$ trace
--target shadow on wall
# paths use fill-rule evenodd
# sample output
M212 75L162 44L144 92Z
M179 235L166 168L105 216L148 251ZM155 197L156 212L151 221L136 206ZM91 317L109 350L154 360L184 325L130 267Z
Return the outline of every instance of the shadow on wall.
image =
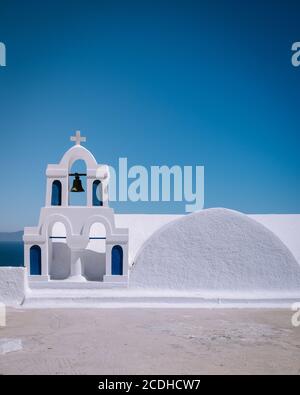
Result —
M100 253L93 251L89 250L85 250L82 255L82 261L84 269L84 275L88 281L103 281L103 276L104 278L106 267L106 254L104 253Z
M66 243L53 242L52 247L52 262L50 270L50 274L51 280L60 280L67 279L70 275L71 250ZM88 250L82 252L81 256L83 267L83 273L88 281L103 281L103 277L105 274L105 253L99 253L94 251Z
M71 251L67 244L58 242L52 242L52 260L50 268L50 276L51 280L60 280L68 278L70 275L70 269Z

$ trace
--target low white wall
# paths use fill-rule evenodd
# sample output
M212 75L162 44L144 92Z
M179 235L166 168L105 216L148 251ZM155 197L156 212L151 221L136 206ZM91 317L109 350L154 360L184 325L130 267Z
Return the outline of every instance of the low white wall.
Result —
M287 246L294 256L300 265L300 244L299 240L300 230L300 214L254 214L249 216L259 222L274 233Z
M122 228L129 228L129 264L131 265L138 251L146 240L156 231L163 226L168 223L174 220L178 219L183 215L175 215L153 214L116 214L115 216L116 226Z
M6 305L15 305L21 304L24 298L25 292L25 287L27 283L25 274L26 272L24 268L20 267L0 267L0 302Z

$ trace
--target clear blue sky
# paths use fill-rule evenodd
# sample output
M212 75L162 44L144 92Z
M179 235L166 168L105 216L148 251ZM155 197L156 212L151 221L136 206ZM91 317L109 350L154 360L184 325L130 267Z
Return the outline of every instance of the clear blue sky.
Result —
M128 157L129 165L205 165L205 207L223 206L249 213L300 213L300 165L299 142L300 69L291 66L291 44L300 40L299 16L300 6L296 1L145 1L26 1L0 0L0 40L7 46L7 67L0 67L0 133L1 137L0 230L13 230L36 224L40 207L44 204L45 170L48 163L56 163L70 145L69 136L78 128L88 137L86 146L94 153L99 162L116 166L118 157ZM183 212L183 203L118 203L114 206L118 212Z

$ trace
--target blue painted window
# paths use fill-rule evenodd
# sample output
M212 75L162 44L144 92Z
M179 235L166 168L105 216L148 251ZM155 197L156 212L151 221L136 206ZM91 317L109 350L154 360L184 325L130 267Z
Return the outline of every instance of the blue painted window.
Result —
M102 195L102 188L101 181L99 180L95 180L93 183L93 206L103 206Z
M117 245L112 248L112 275L123 275L123 251L121 246Z
M37 245L35 245L30 248L30 275L41 275L41 248Z
M61 206L61 199L62 189L61 182L57 180L55 180L52 185L52 189L51 204L53 206Z

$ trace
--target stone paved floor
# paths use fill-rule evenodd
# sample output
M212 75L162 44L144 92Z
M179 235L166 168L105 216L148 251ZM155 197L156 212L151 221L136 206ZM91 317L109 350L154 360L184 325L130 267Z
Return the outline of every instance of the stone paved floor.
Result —
M0 339L21 339L24 349L0 355L0 374L191 374L300 374L300 327L293 327L291 323L292 312L288 310L228 309L121 309L58 309L8 310L7 326L0 329Z

